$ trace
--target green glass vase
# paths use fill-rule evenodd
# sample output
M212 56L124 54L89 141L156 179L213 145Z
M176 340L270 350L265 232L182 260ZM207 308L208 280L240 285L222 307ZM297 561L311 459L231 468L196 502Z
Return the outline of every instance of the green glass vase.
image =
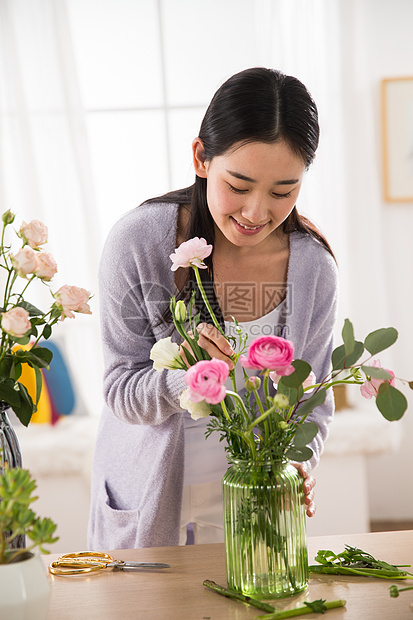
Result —
M305 589L308 583L308 563L303 479L296 469L287 461L273 461L259 464L246 461L234 461L223 477L223 489L226 567L228 588L258 598L281 598L295 594Z

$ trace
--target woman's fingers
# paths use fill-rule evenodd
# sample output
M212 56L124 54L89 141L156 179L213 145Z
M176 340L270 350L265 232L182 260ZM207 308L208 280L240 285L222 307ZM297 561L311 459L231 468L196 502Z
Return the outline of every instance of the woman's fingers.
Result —
M230 359L234 352L231 346L224 336L219 331L215 326L206 323L202 323L197 326L197 330L199 335L198 344L207 351L210 356L225 361L231 369L234 367L234 362Z
M316 511L316 506L314 501L315 493L314 489L316 482L315 478L311 475L308 468L305 464L296 462L291 463L296 467L303 479L303 488L305 496L305 506L307 517L313 517Z

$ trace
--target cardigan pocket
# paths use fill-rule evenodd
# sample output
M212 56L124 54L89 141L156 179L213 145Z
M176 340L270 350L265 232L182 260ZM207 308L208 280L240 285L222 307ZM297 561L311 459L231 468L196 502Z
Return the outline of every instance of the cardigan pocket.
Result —
M138 531L140 516L140 510L136 509L124 510L119 509L111 505L111 494L106 480L102 480L97 499L95 514L95 521L91 537L92 545L101 549L119 549L136 548L138 545Z

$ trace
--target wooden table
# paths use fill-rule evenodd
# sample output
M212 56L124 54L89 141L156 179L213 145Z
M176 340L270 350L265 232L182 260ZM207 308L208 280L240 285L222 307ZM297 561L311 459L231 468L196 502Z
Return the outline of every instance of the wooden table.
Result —
M165 562L171 565L170 569L137 573L108 570L82 576L50 576L52 587L52 595L48 619L59 620L113 620L146 619L165 620L236 620L251 619L263 613L244 604L227 599L209 590L202 585L206 578L226 586L224 550L224 544L211 544L181 547L171 547L116 551L112 553L116 559L156 562ZM304 601L311 601L320 598L330 600L344 598L347 602L347 607L329 611L326 616L313 613L302 617L310 619L325 617L329 620L394 620L413 619L413 590L401 593L398 598L390 598L389 587L394 581L366 578L322 575L311 577L306 591L293 597L272 602L277 607L284 609L298 606ZM315 537L309 538L308 543L310 564L319 549L330 549L337 553L343 550L345 544L359 547L378 558L393 564L413 564L413 531ZM52 555L43 557L45 564L58 557ZM398 586L413 585L413 581L399 581Z

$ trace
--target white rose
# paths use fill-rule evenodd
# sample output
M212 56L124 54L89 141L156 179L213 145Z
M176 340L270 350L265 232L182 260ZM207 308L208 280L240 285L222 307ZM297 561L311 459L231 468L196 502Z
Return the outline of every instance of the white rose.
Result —
M189 394L189 388L186 388L180 397L180 404L181 408L186 410L190 413L192 420L197 420L209 416L211 412L211 408L206 402L205 400L195 403L189 399L188 392Z
M48 235L48 231L47 226L38 220L33 220L27 224L23 222L21 227L19 233L21 237L30 247L35 249L47 242Z
M22 337L30 330L32 326L29 320L29 314L23 307L15 307L6 312L2 313L1 326L2 330L14 337Z
M68 285L64 285L53 295L56 300L56 305L62 310L61 321L66 317L70 318L74 318L73 312L77 312L85 314L91 314L91 312L88 302L90 298L90 293L85 289L79 287Z
M171 336L157 341L153 346L150 353L150 359L154 362L153 366L155 370L160 371L164 369L176 369L183 368L183 362L181 357L179 354L179 346L171 341Z
M11 258L12 264L19 276L24 277L28 274L33 273L36 267L36 253L33 249L28 246L25 246L14 255Z
M41 252L36 253L36 264L35 273L37 277L45 281L49 281L53 278L57 271L57 266L55 261L53 257L50 253Z

